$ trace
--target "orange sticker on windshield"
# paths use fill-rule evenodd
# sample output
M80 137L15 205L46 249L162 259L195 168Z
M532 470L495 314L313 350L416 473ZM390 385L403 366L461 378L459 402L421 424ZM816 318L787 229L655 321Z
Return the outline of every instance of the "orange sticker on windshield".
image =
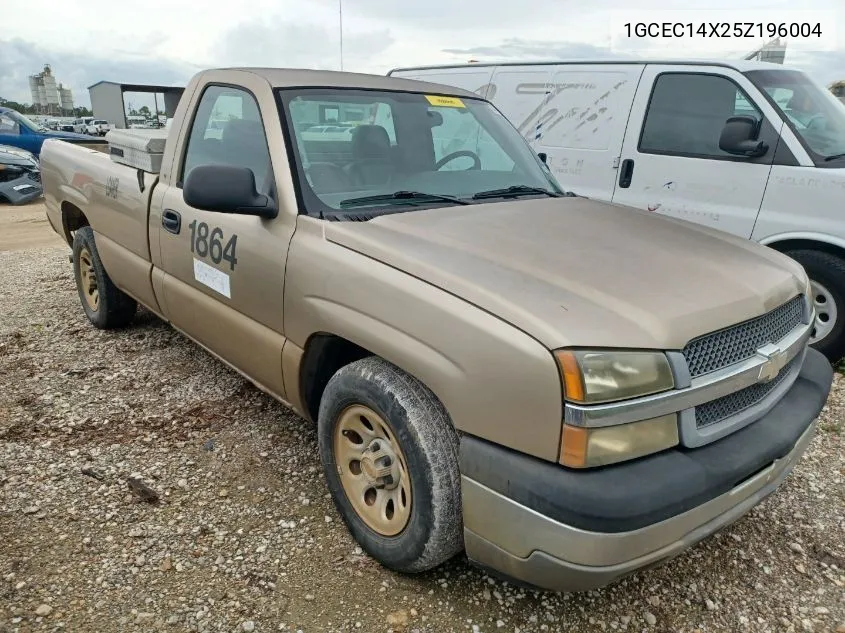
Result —
M460 98L431 95L426 95L426 99L434 106L449 107L462 108L466 107Z

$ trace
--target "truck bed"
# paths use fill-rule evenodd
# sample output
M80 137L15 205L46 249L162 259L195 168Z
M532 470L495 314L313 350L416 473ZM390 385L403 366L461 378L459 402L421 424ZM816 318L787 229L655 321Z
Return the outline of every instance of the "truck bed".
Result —
M156 175L113 162L107 153L56 140L46 141L41 153L42 179L48 218L55 230L71 243L72 239L65 220L81 212L95 229L98 253L116 286L159 314L160 308L152 284L152 264L149 224L150 200L158 179ZM158 247L158 232L152 232L155 240L154 249Z
M47 210L54 228L62 226L60 199L84 211L91 225L97 227L98 234L108 238L144 260L150 261L150 249L148 225L148 216L151 194L158 179L157 175L147 173L112 161L107 153L58 140L45 141L41 154L42 174ZM109 146L102 145L103 150Z

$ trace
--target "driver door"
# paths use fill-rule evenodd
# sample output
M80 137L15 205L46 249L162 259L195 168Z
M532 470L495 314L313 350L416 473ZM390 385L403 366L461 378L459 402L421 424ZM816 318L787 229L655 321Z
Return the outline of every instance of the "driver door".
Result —
M762 202L783 125L778 117L767 116L770 107L751 98L757 92L740 73L722 67L649 65L644 70L634 102L624 139L612 202L618 203L706 225L746 238L751 236ZM760 121L760 138L768 143L769 149L765 155L755 158L735 157L719 149L719 139L726 120L734 115L749 115Z
M282 301L287 248L293 233L294 217L281 208L276 218L205 211L188 206L182 196L183 183L194 166L213 164L247 167L254 173L257 191L278 200L275 172L268 145L268 134L260 113L276 106L270 88L257 83L253 90L225 85L207 85L193 105L194 117L186 119L182 145L164 186L155 188L153 207L161 212L151 215L151 231L158 230L164 301L163 310L173 325L247 375L270 392L284 397L281 357L284 342ZM261 96L268 105L258 107ZM279 127L278 118L267 123ZM240 81L249 87L249 78Z

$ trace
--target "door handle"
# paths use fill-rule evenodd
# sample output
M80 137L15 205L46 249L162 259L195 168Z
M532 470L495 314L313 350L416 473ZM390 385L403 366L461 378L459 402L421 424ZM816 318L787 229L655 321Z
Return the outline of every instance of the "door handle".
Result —
M181 227L181 216L178 212L171 209L165 209L162 214L162 225L165 230L174 234L179 234Z
M621 163L619 182L619 188L628 188L631 184L634 167L634 163L633 159L626 159Z

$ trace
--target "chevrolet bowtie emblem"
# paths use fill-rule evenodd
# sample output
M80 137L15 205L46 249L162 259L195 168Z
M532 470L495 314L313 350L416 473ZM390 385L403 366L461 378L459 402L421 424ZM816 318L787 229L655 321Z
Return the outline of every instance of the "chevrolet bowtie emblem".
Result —
M786 365L788 360L786 352L777 346L769 344L757 350L757 353L766 360L760 368L757 380L758 383L767 383L774 379Z

